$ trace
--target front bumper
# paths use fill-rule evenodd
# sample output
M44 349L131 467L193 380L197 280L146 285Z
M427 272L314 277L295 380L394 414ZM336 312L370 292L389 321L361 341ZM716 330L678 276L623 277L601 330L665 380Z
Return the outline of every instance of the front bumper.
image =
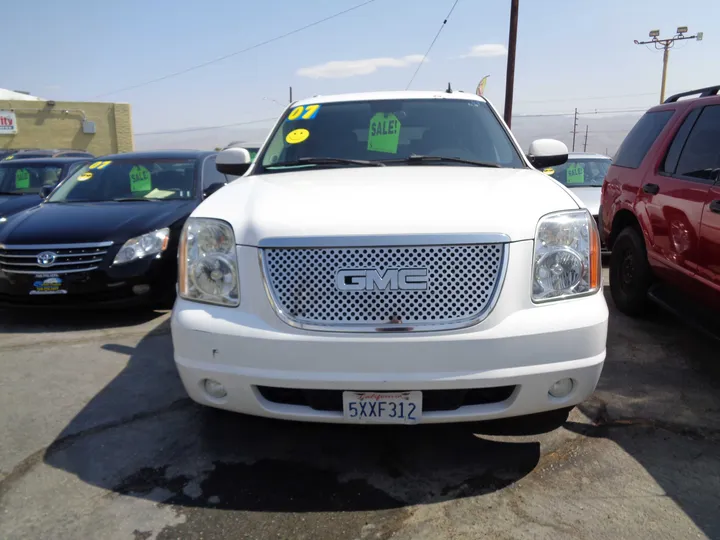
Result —
M37 308L48 309L93 308L97 307L118 308L148 305L166 297L174 291L176 280L175 254L165 252L162 258L141 260L118 267L114 267L103 264L100 268L86 272L63 274L54 274L51 269L33 274L15 274L0 272L0 307L9 308ZM55 276L62 280L61 289L68 292L61 294L30 294L36 281ZM135 286L144 286L141 293L136 292Z
M517 242L510 246L507 274L498 303L486 319L473 327L452 331L397 334L354 334L300 330L287 325L274 314L262 287L255 249L240 247L241 308L204 305L177 299L173 313L172 326L175 360L184 385L190 397L201 404L259 416L321 422L344 422L342 411L331 405L344 390L384 391L419 390L427 392L456 391L466 396L466 390L485 389L481 400L456 400L458 407L439 406L423 412L422 423L483 420L531 414L576 405L591 395L598 381L605 357L608 311L602 292L586 297L540 305L531 303L528 273L532 260L532 242ZM553 398L547 391L561 378L573 379L573 391L564 398ZM219 400L204 391L204 379L219 381L228 393ZM315 396L321 390L330 391L330 400L297 401L298 395ZM287 393L292 399L283 399L281 389L304 391Z

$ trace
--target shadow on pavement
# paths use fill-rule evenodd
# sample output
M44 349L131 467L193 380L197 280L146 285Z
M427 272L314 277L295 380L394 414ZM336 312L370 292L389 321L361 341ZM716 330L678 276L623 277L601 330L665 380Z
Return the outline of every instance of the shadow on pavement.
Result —
M646 320L631 319L617 312L606 289L608 304L611 310L607 358L600 383L593 397L578 407L586 416L595 420L592 425L568 422L564 428L588 437L609 440L635 459L652 477L665 494L673 500L709 538L720 538L720 458L720 363L717 351L717 342L696 330L686 327L680 319L659 310ZM607 470L607 475L613 475L618 471Z
M171 341L166 320L135 347L108 342L103 348L128 357L127 367L78 413L44 454L45 463L72 474L90 484L118 494L176 505L187 515L187 524L211 526L224 510L238 511L237 523L252 537L299 512L311 531L324 531L315 537L334 538L332 512L356 512L360 521L371 518L363 512L392 510L491 493L514 484L534 470L541 457L540 442L524 439L499 442L485 435L519 435L549 431L566 419L540 427L534 419L521 423L504 422L406 427L375 427L294 423L255 418L198 407L186 397L173 363ZM609 440L631 456L708 537L720 537L720 521L717 517L720 470L717 450L720 439L720 369L714 343L662 312L645 321L632 320L615 312L608 294L611 313L607 362L595 396L579 407L595 424L565 423L565 428L590 438ZM599 457L600 474L624 475ZM182 525L166 534L176 537L194 533ZM271 519L262 520L263 513L273 513Z
M45 463L75 475L87 483L121 494L189 507L262 512L321 512L393 509L494 492L516 482L534 469L540 458L540 442L495 442L479 434L521 434L555 429L567 419L567 410L543 423L531 418L525 424L512 422L408 427L324 425L278 421L251 417L196 406L186 396L173 362L170 334L160 331L170 323L165 321L134 348L108 342L102 348L129 356L127 367L83 408L50 446L44 456Z
M97 311L87 310L74 310L70 311L37 309L29 310L20 310L0 309L0 334L30 334L52 332L75 332L80 331L128 327L147 323L163 315L167 311L156 311L148 309L106 310Z

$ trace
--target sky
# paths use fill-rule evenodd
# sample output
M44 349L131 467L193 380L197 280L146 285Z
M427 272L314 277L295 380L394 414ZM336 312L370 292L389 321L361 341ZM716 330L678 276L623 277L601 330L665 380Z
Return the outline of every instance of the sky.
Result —
M301 3L284 0L216 0L203 4L195 0L126 0L119 2L64 0L61 11L54 0L36 0L32 2L13 2L3 8L3 48L16 53L3 55L0 87L24 91L53 100L130 102L137 146L161 146L168 136L142 134L275 118L287 103L290 85L296 99L315 95L363 91L405 89L455 0L378 0L296 34L181 75L128 90L120 90L236 52L360 4L367 0L306 0ZM703 30L704 40L679 42L670 54L668 93L719 84L720 34L709 22L720 20L720 3L715 0L609 0L594 3L586 0L520 0L514 107L515 115L584 112L648 107L658 102L663 53L632 42L647 39L649 29L661 29L661 37L673 35L678 25L688 26L691 34ZM471 93L484 75L490 75L485 94L501 112L503 108L510 0L460 0L412 84L412 89L439 90L448 86ZM191 133L205 139L263 132L272 121L246 126L256 131L211 130ZM542 118L522 120L541 125ZM200 141L179 133L175 138ZM582 127L595 118L583 116Z

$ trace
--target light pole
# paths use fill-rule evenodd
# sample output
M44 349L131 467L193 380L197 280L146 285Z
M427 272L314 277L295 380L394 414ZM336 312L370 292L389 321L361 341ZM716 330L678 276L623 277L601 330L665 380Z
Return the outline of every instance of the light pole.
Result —
M514 80L518 17L519 5L519 0L511 0L511 8L509 32L506 83L504 111L504 119L509 128L511 124L513 102Z
M648 33L651 40L643 41L634 40L634 44L641 45L653 44L657 50L663 50L663 66L661 86L660 103L664 103L666 83L667 70L669 55L669 49L673 47L676 41L691 39L695 39L700 42L703 37L703 32L698 32L696 35L690 36L683 35L688 32L687 26L677 27L676 35L671 38L659 39L660 30L653 30Z

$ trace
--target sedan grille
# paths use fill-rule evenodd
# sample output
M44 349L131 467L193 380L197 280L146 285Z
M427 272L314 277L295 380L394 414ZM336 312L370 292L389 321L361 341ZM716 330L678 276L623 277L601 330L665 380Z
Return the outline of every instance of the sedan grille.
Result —
M305 328L334 331L365 331L439 330L468 326L476 323L489 313L500 289L506 257L506 244L435 245L398 247L311 248L267 248L262 250L263 271L272 304L279 316L289 324Z
M98 264L102 262L112 242L52 245L0 245L0 271L9 274L38 274L42 273L65 274L93 271L98 268Z

